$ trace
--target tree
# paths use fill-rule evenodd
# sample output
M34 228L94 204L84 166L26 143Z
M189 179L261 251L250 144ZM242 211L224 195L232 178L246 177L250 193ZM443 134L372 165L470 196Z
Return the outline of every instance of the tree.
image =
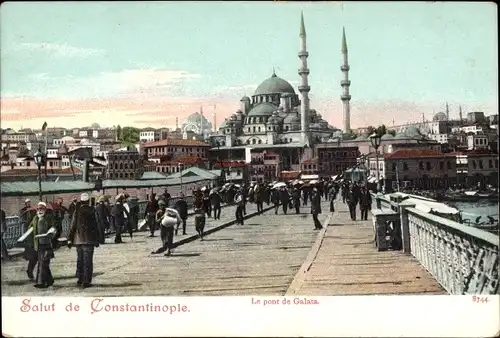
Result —
M396 135L396 131L394 130L391 130L387 131L387 133L393 136L394 136Z
M384 124L382 125L377 127L376 132L379 136L382 136L386 134L387 132L386 126Z
M131 145L135 144L140 141L139 140L139 134L140 132L138 128L132 127L123 127L121 130L121 137L120 141L125 145Z
M116 139L121 141L122 137L121 139L122 135L122 130L120 125L119 124L116 128Z
M368 126L367 128L367 132L369 136L373 134L375 131L376 133L376 128L375 128L372 126Z

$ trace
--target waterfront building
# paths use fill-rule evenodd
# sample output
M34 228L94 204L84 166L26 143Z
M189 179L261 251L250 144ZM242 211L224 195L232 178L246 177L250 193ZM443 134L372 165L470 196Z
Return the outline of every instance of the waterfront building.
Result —
M401 187L408 186L425 189L430 189L447 188L453 185L457 182L457 166L456 155L452 153L443 153L439 151L430 149L403 149L379 156L378 163L379 178L386 191L393 191L397 189L398 181ZM373 153L368 155L368 167L370 171L370 177L377 178L377 156Z
M109 179L117 179L136 180L141 178L144 172L143 160L143 156L139 153L135 147L128 147L127 150L121 150L108 152L106 177Z
M168 136L169 130L166 128L159 129L151 128L144 128L140 130L139 135L139 141L142 142L150 142L159 141L167 138Z
M476 186L478 185L483 187L488 183L498 188L498 169L499 163L498 156L498 152L486 150L471 150L473 151L459 152L455 153L457 165L457 169L459 178L459 182L468 186Z

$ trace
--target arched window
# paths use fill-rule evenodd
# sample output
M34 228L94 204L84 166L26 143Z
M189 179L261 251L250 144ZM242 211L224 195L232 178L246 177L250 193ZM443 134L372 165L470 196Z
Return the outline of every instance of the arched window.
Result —
M128 169L128 163L125 163L124 165L124 169Z
M254 134L256 131L256 127L254 125L253 130Z
M289 127L287 125L285 128L285 131L289 131Z
M114 169L118 169L118 163L115 162L114 165Z
M250 140L248 139L246 142L246 144L250 144Z
M262 140L259 139L258 142L258 144L262 144Z
M252 139L252 144L256 144L256 139Z
M261 127L258 127L258 132L261 132Z
M119 169L123 169L123 163L120 162L119 165Z

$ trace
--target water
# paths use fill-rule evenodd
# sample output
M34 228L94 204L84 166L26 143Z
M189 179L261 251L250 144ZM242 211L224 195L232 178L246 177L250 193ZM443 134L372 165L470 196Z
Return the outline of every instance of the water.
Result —
M490 200L480 200L476 202L446 202L451 206L461 211L464 219L474 219L479 216L491 216L498 220L499 216L499 202Z

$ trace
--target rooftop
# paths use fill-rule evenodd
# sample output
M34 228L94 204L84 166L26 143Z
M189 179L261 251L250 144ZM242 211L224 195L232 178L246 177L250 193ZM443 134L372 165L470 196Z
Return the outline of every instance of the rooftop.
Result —
M144 143L142 146L145 148L153 147L174 146L187 146L208 147L210 146L206 143L201 141L195 140L173 139L164 139L166 140L162 140L153 142Z
M393 159L416 158L420 158L425 157L430 158L451 157L456 156L449 153L443 153L439 151L427 149L401 149L389 154L384 154L384 159Z

